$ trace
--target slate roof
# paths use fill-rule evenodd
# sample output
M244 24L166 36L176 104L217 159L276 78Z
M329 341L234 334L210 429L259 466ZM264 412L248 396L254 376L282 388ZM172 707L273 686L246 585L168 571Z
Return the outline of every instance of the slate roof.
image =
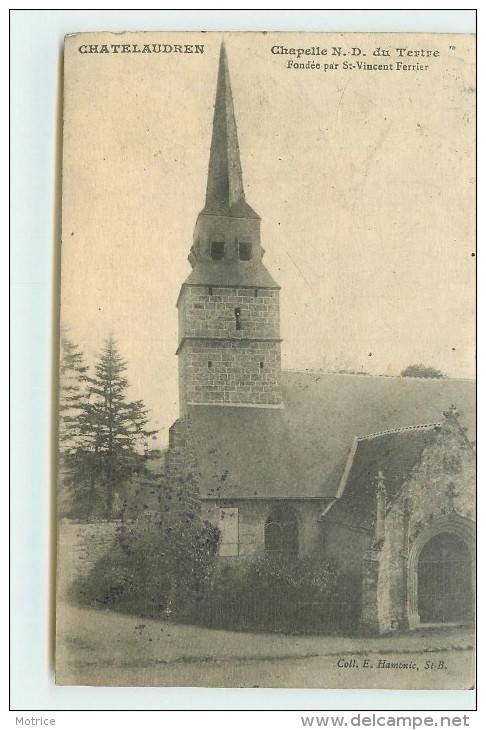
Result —
M418 461L425 447L435 440L440 424L416 428L396 431L357 440L355 444L356 450L351 452L338 492L340 497L329 513L329 520L334 521L345 521L347 525L363 529L372 529L376 502L376 478L379 472L383 472L387 502L392 501Z
M188 285L220 286L224 287L236 285L243 287L280 289L271 275L260 261L254 264L247 263L249 262L220 260L216 262L198 261L194 268L185 281L183 286Z
M214 214L237 217L255 218L259 217L248 204L245 199L236 124L226 51L223 42L220 52L215 106L214 111L212 139L211 143L205 208L204 212Z
M335 498L355 438L403 427L437 423L443 420L443 411L454 405L464 413L460 423L468 428L468 439L474 439L475 423L475 382L466 380L398 378L312 373L282 372L282 386L285 408L281 410L210 406L192 406L188 412L201 481L201 497L288 499L316 498L327 500ZM382 437L391 453L400 453L404 470L419 457L427 428ZM372 447L362 444L362 449L370 448L370 470L373 463Z

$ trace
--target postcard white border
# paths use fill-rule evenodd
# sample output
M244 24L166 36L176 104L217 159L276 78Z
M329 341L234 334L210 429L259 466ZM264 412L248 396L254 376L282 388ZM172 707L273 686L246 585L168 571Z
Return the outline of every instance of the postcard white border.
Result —
M12 710L42 710L43 716L59 710L237 710L304 710L313 714L333 710L474 710L475 700L472 692L442 691L317 690L153 688L113 688L55 687L49 645L51 567L49 552L53 544L50 534L50 496L51 410L54 304L56 217L59 213L59 120L60 64L63 35L74 31L125 30L236 30L475 32L475 10L200 10L31 10L17 10L11 16L12 140L12 266L11 270L12 340L12 470L11 493L12 662L11 667Z

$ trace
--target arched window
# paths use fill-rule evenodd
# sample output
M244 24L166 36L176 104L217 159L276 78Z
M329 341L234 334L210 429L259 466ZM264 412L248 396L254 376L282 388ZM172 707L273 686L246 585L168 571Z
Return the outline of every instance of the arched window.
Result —
M293 509L287 506L282 506L274 509L269 515L265 523L265 552L270 555L276 558L290 560L298 557L299 548L298 533L298 523L296 515Z

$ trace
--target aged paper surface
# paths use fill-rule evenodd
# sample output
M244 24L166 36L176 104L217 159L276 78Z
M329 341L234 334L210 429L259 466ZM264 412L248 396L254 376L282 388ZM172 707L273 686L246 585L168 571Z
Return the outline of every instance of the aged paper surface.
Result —
M475 491L474 279L475 275L475 37L470 35L382 34L194 33L77 34L66 38L64 75L59 492L56 675L59 684L159 686L468 689L474 685Z

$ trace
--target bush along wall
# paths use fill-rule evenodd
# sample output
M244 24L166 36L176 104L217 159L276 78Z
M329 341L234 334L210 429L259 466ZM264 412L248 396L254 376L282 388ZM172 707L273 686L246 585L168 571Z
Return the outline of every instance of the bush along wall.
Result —
M297 633L328 632L351 630L356 624L359 611L360 577L343 574L334 561L311 557L303 557L295 561L287 562L264 556L257 559L243 569L228 566L219 572L204 600L188 618L191 622L218 628L226 628Z
M154 517L150 522L134 523L116 531L114 542L104 555L97 560L88 575L78 577L71 590L71 599L80 604L98 608L107 608L148 618L157 618L217 628L298 633L350 631L356 626L359 613L360 577L343 573L334 561L311 556L286 561L267 556L260 557L243 567L234 565L222 567L217 556L219 533L211 524L185 518L167 523Z
M182 516L178 519L167 522L155 517L123 526L116 533L114 541L104 555L97 560L90 572L74 581L70 591L70 599L75 603L96 608L106 608L147 617L185 620L205 598L213 578L219 538L219 531L210 524Z

